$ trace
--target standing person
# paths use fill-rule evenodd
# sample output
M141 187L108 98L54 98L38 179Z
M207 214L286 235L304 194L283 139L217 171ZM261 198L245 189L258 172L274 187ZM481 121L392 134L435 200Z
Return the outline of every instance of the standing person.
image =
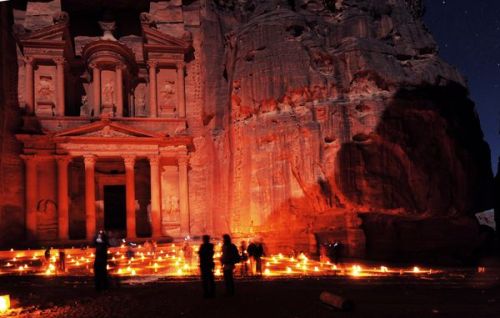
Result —
M257 247L255 243L252 241L250 241L250 242L247 249L247 254L249 258L250 262L250 272L253 276L255 273L255 252Z
M254 252L254 257L256 265L256 273L260 274L258 275L261 276L262 276L262 258L264 255L264 251L263 244L260 242L259 241L256 245Z
M337 242L331 243L328 246L328 251L330 260L336 265L340 263L342 255L343 244L339 241L335 241Z
M59 249L59 270L62 272L66 272L65 263L65 253L64 249Z
M45 265L48 269L48 267L50 263L51 255L51 247L47 247L47 248L44 253L44 267Z
M202 239L203 241L199 248L198 252L200 264L200 270L203 288L204 296L206 298L211 298L215 297L215 293L214 270L215 264L213 260L214 252L214 245L210 241L210 235L203 235Z
M97 291L107 290L108 286L107 259L108 255L107 254L109 243L108 238L105 232L101 230L98 234L95 240L95 252L94 271L95 287Z
M226 289L226 294L230 296L234 295L234 284L233 273L235 266L235 264L239 262L240 258L238 250L236 246L231 241L231 237L227 234L223 234L223 242L221 259L221 263L223 267L223 273Z
M242 263L240 268L241 270L241 276L247 276L248 274L248 264L247 262L249 257L248 256L246 241L241 241L240 250L240 259Z
M184 256L185 263L189 265L190 269L191 268L193 255L193 250L191 246L188 241L189 240L186 240L182 248L182 249Z

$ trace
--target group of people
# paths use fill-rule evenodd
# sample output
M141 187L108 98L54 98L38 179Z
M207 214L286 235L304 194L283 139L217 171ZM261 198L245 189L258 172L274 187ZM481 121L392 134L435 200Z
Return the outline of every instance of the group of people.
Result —
M222 268L226 292L229 296L234 295L234 280L233 276L236 264L242 262L241 271L241 276L249 275L249 266L251 271L255 268L255 273L262 275L262 258L264 255L264 249L262 243L251 242L247 247L246 242L242 242L239 249L233 244L229 235L225 234L223 238L220 261ZM203 288L204 297L209 298L215 297L215 279L214 244L210 243L210 235L204 235L198 251L200 271ZM94 241L95 249L94 271L95 287L99 292L108 288L108 279L107 266L109 241L105 231L99 231ZM186 240L182 248L182 252L187 262L192 263L193 249Z
M225 284L226 294L229 296L234 295L234 279L233 275L236 264L241 262L241 276L248 275L249 269L247 261L250 260L250 268L253 272L253 266L255 263L256 272L262 276L262 256L264 256L264 250L262 244L252 242L247 246L245 241L242 241L239 251L234 243L233 245L230 235L226 234L223 237L223 242L220 261L222 266L223 276ZM204 297L209 298L215 297L215 289L214 274L215 264L213 259L214 253L214 246L210 241L210 235L203 235L203 241L198 252L200 263L200 270L203 287Z

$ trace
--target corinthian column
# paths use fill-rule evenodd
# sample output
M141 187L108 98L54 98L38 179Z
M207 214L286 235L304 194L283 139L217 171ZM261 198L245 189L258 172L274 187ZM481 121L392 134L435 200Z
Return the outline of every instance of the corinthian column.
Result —
M119 65L115 68L116 76L116 105L117 109L116 112L116 116L118 117L122 117L123 115L123 71L125 67L124 65Z
M25 72L26 86L25 91L26 93L25 98L26 108L26 112L29 116L30 115L34 113L34 78L33 67L34 59L31 57L25 57L24 61L25 63Z
M131 155L127 156L123 156L125 167L126 189L126 216L127 238L132 239L136 238L136 231L135 190L135 173L134 169L135 163L135 157Z
M93 74L93 80L92 84L93 88L93 104L94 116L98 116L100 112L101 96L101 74L100 70L97 65L93 63L90 67L92 68Z
M178 63L177 66L177 91L179 115L178 116L182 118L186 117L185 93L185 87L184 68L184 64L182 63Z
M188 158L183 156L178 158L179 176L179 195L180 223L180 227L181 235L186 236L190 234L190 225L189 204L188 181Z
M57 92L56 106L56 116L64 116L65 114L65 104L64 89L65 85L64 72L65 59L62 57L57 57L53 59L56 64L57 80L57 84L56 88Z
M158 65L158 61L149 61L147 62L149 69L149 117L157 117L157 96L156 69Z
M94 239L96 232L96 220L95 197L95 166L96 160L95 156L91 155L84 155L85 175L85 196L86 218L86 237L89 242Z
M57 162L58 172L58 220L59 240L64 241L69 240L69 213L68 190L68 165L71 159L70 157L66 156L60 156L56 158Z
M26 208L25 224L27 236L27 240L36 240L37 236L37 221L36 206L38 197L37 194L37 188L38 184L37 179L37 158L33 155L21 155L21 157L25 163L25 200Z
M159 160L158 156L149 156L150 168L150 179L151 201L151 211L152 233L152 237L156 238L161 236L161 221L160 198L160 190L159 167Z

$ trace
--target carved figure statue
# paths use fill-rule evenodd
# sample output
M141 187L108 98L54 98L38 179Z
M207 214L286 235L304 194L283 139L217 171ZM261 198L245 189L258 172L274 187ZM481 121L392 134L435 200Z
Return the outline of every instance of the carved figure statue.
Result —
M113 83L110 81L106 83L103 89L103 104L106 105L111 105L113 104L113 100L114 90Z
M136 114L139 115L144 115L146 112L146 97L145 93L143 89L137 90L136 101Z
M167 210L168 214L174 214L179 211L179 200L176 196L170 195L168 199L168 208Z
M175 81L167 80L166 80L161 90L161 94L162 102L160 106L162 109L175 108Z
M89 115L88 100L88 99L87 95L82 95L81 98L80 115L81 116L85 116Z
M39 99L45 101L51 101L53 100L54 88L52 81L52 77L48 76L40 76L39 86L37 91Z

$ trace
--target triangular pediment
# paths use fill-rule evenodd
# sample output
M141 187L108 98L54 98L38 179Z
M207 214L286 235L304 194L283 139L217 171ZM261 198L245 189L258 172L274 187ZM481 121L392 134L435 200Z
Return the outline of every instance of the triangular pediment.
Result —
M187 40L179 39L159 31L156 29L143 25L142 27L145 40L146 41L145 46L147 48L151 51L156 50L160 51L165 50L171 51L186 52L188 51L191 45Z
M87 138L91 137L102 138L156 138L161 137L160 135L155 133L138 129L124 125L107 121L102 121L58 132L54 134L54 137L76 137Z
M66 23L62 23L51 26L46 27L39 30L34 31L23 36L22 40L23 42L28 41L51 41L57 40L61 41L65 39L66 35L68 34L67 25Z
M37 50L44 49L53 52L63 51L64 56L69 57L73 56L73 47L67 23L61 23L28 33L20 39L24 53L26 48L31 48Z

